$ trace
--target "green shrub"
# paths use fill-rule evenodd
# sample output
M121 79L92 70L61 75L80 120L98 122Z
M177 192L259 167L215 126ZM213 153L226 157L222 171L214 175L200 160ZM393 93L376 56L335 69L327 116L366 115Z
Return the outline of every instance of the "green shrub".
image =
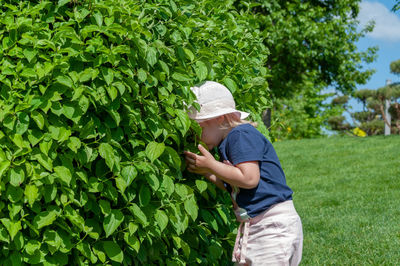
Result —
M227 196L216 192L214 186L184 171L183 149L193 149L196 137L200 132L198 125L190 121L185 111L184 101L189 105L195 100L188 87L205 79L223 82L233 93L239 108L251 112L254 120L261 121L258 113L269 104L265 97L269 90L265 80L268 71L264 66L268 52L262 44L262 35L256 27L257 17L248 11L249 5L245 0L239 10L234 8L231 1L75 1L62 0L58 1L1 1L0 11L0 221L0 264L40 263L61 265L72 264L171 264L200 263L220 265L229 263L234 239L231 233L237 225L229 209Z

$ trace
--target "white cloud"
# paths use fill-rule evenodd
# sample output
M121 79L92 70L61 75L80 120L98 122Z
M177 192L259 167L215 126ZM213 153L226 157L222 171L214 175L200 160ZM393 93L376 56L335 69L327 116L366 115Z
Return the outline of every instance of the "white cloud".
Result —
M364 28L370 20L375 20L375 26L373 32L366 34L370 37L376 39L390 41L400 41L400 17L391 11L386 7L382 4L378 2L363 1L360 5L360 12L358 16L358 20L360 21L360 26Z

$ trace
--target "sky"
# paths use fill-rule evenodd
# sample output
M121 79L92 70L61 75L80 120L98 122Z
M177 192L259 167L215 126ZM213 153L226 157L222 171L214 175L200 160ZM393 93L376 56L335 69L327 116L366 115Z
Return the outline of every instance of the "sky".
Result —
M390 73L390 63L400 58L400 10L395 13L391 11L392 7L396 4L394 0L383 0L379 1L370 0L360 2L360 12L358 18L360 22L360 26L359 30L366 25L368 21L375 20L375 26L373 32L369 33L357 43L357 46L360 51L365 51L368 47L377 46L379 49L377 53L377 57L373 63L362 65L366 69L375 69L376 71L365 85L357 85L357 89L377 89L385 85L388 78L393 82L400 82L400 76L397 76ZM349 105L351 108L351 112L362 111L362 104L353 99L349 100ZM344 115L351 124L352 121L348 113Z

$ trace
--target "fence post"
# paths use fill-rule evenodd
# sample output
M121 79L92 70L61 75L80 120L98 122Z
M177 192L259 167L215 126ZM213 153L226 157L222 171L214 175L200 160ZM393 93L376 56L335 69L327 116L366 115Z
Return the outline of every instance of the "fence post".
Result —
M383 123L385 124L384 135L386 136L391 134L391 127L389 125L391 125L391 117L389 111L390 104L390 100L388 99L386 99L385 102L385 115L389 124ZM389 80L386 80L386 86L389 86L391 84L391 80L387 79Z

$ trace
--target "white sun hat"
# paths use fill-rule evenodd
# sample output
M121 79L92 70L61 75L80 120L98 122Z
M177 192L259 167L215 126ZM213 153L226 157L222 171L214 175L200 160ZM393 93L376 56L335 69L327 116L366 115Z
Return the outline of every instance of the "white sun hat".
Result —
M240 118L244 119L249 116L249 113L237 110L234 99L230 91L223 85L217 82L211 81L206 81L189 89L193 91L197 98L196 102L200 105L200 111L197 111L194 106L189 107L188 114L190 118L195 120L199 122L207 120L226 114L232 113L236 113L240 114Z

